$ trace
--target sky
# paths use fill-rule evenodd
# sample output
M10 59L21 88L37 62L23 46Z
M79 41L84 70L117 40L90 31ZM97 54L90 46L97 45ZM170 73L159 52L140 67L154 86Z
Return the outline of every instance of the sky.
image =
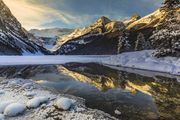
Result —
M114 20L123 20L129 18L130 16L138 14L139 15L144 16L152 12L158 8L159 7L160 7L163 0L4 0L4 1L14 15L21 23L27 30L36 28L37 29L52 28L56 27L63 28L77 28L87 26L94 22L99 18L102 16L106 16Z

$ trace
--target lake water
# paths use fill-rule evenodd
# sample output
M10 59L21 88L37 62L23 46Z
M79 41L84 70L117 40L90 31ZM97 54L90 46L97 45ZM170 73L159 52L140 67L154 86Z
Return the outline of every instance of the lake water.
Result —
M172 76L167 74L150 72L138 70L123 68L119 67L113 68L93 63L79 64L81 63L68 63L70 64L58 65L38 65L8 66L0 66L0 77L9 78L14 78L33 79L37 83L55 92L73 95L84 98L86 101L86 106L92 108L101 110L123 120L178 120L180 117L180 85L178 81L180 80L180 76ZM115 110L121 111L120 115L115 114Z

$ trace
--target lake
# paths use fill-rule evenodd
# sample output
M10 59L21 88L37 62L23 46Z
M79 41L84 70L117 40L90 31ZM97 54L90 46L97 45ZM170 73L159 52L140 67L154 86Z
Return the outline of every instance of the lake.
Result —
M180 81L180 76L175 76L163 73L160 73L119 67L114 67L114 68L100 64L94 63L67 63L69 64L55 65L34 65L0 66L0 77L9 79L14 78L32 79L33 80L40 85L54 92L62 94L68 94L84 98L86 101L86 106L94 109L98 109L110 114L120 119L125 120L178 120L180 117L180 85L178 81ZM121 112L120 115L114 114L117 110Z

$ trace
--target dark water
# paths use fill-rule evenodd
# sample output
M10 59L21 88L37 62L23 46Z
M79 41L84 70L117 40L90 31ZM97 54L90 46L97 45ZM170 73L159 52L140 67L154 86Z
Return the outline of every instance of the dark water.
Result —
M102 65L91 63L87 64L83 64L71 63L72 64L60 65L52 65L30 66L0 66L0 77L11 78L19 78L32 79L41 85L46 87L56 92L74 95L84 98L86 101L86 106L88 107L102 110L120 119L127 120L176 120L180 119L180 85L178 81L180 77L157 73L141 71L131 69L119 68L119 70L114 69ZM121 111L121 115L117 115L113 112L116 110Z

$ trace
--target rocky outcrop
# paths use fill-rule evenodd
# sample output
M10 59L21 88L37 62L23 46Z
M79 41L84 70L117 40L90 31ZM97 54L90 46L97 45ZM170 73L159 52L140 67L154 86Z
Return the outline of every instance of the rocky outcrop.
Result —
M133 23L141 18L141 16L137 15L132 16L130 19L125 20L123 23L127 26L128 26L132 23Z
M28 33L21 25L18 21L12 14L8 7L6 6L2 0L0 0L0 54L3 55L15 55L32 54L48 54L48 51L42 47L38 45L34 42L29 40L30 35L29 37Z

